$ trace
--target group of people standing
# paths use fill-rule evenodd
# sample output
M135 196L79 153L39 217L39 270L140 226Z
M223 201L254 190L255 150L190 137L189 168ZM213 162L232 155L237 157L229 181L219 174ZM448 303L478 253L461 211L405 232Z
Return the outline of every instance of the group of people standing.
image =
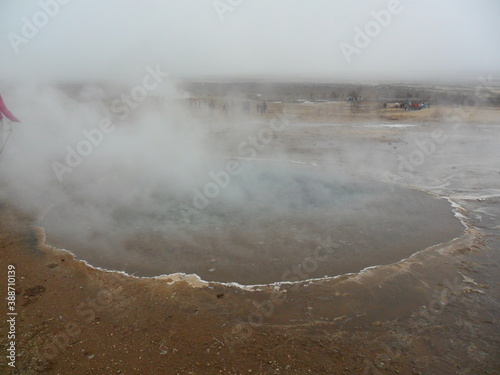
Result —
M429 108L431 104L425 102L405 101L406 102L387 103L383 103L383 108L397 108L407 110L405 111L412 110L419 110L425 108Z

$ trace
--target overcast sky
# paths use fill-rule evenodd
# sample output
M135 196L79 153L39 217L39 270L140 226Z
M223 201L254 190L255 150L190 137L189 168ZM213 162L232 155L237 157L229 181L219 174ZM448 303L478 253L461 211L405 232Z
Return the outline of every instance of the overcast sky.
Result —
M459 72L497 72L500 68L500 0L406 0L364 1L340 0L168 0L41 0L34 1L0 0L0 80L75 80L136 79L144 74L145 66L158 64L174 77L241 76L276 77L294 79L367 79L376 80L456 76ZM42 11L42 3L57 4L59 9L49 6L50 11ZM372 34L367 41L357 30ZM377 22L374 12L381 14ZM233 4L225 8L220 4Z

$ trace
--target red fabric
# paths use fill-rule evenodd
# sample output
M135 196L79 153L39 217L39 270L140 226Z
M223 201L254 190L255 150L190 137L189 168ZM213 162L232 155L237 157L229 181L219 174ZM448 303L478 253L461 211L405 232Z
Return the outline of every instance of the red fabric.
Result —
M3 117L4 114L9 120L10 120L14 122L20 122L7 108L5 104L1 95L0 96L0 121Z

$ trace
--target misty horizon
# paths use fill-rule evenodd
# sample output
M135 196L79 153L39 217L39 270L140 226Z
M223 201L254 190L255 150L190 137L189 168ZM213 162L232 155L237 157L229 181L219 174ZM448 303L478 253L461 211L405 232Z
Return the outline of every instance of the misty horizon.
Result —
M307 3L291 0L286 3L270 3L262 1L232 1L230 6L227 1L179 2L164 3L157 1L137 2L108 0L93 4L66 0L44 0L27 4L5 0L0 7L0 54L0 82L104 82L108 81L131 82L141 77L146 66L159 64L174 79L256 80L343 81L405 81L474 79L480 74L496 74L500 65L500 32L497 20L500 15L500 3L491 0L414 2L406 0L372 1L360 5L344 1L316 1Z

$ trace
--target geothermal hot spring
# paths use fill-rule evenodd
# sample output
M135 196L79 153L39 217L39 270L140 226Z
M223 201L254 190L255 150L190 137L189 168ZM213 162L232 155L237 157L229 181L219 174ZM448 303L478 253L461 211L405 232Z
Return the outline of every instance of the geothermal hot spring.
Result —
M451 240L463 234L463 227L453 213L449 201L419 191L369 180L359 180L331 169L285 162L241 162L241 174L233 177L227 186L203 208L197 209L193 203L194 192L174 193L165 187L150 190L147 202L140 199L115 205L111 202L93 201L86 189L76 189L50 209L40 223L46 230L48 243L70 250L94 266L123 271L139 276L152 276L176 273L196 274L206 281L235 282L248 285L334 276L359 271L370 266L394 263L430 246Z

